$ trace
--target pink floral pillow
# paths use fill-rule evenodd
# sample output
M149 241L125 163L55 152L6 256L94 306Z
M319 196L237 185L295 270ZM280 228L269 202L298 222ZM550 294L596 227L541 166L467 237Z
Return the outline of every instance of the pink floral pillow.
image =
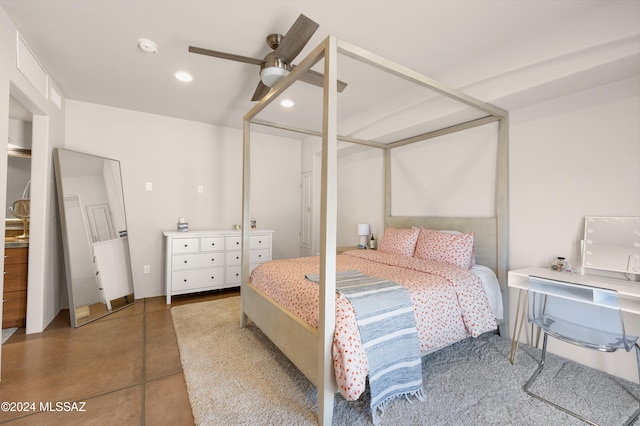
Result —
M467 269L471 268L474 263L474 233L459 233L441 232L422 228L420 232L417 242L414 256L421 259L429 260L457 265Z
M382 240L378 247L378 251L411 257L413 256L416 244L420 231L419 229L386 228Z

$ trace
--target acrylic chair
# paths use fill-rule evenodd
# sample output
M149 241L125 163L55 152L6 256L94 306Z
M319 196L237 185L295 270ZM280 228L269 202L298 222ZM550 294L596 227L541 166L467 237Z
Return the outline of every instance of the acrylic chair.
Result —
M613 290L575 284L535 277L530 277L528 295L528 321L540 327L544 335L543 341L541 361L539 366L524 386L524 390L531 396L584 421L593 425L597 424L576 413L533 393L529 389L543 368L545 363L548 336L582 347L605 352L614 352L621 348L629 352L635 347L639 378L640 378L640 348L637 336L626 335L617 292ZM639 407L624 424L629 426L640 414Z

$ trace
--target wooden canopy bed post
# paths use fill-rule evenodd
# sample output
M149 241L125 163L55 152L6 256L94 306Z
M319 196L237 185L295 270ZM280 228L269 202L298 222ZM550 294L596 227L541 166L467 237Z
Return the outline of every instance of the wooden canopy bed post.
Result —
M337 50L335 37L329 37L325 43L323 103L323 121L321 191L320 258L319 334L320 342L319 348L321 352L319 359L320 383L317 390L318 400L318 422L322 425L331 425L332 421L335 386L332 351L332 347L335 324L336 254L337 214Z
M490 267L497 274L504 298L506 292L508 225L508 116L506 111L473 98L353 45L329 36L292 70L290 74L275 87L245 115L243 125L243 198L240 326L244 327L252 320L307 378L318 388L318 424L330 426L333 413L334 395L337 391L332 352L336 320L335 316L337 210L337 141L344 141L383 149L384 173L384 228L419 226L476 233L476 256L479 263ZM321 196L318 327L314 329L250 282L250 127L251 123L322 137ZM498 137L495 208L495 217L473 218L433 218L393 217L391 207L391 152L393 148L463 130L491 123L498 121ZM337 95L338 53L345 55L474 108L487 116L387 144L338 135ZM283 125L259 120L255 117L290 86L324 58L323 112L322 132Z

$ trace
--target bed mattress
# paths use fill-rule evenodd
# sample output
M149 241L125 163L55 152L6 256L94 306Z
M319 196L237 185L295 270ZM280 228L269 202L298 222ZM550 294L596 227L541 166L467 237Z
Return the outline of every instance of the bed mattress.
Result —
M397 282L408 290L413 303L421 353L426 354L442 348L470 336L476 337L485 332L497 329L496 316L501 316L502 306L497 280L493 283L485 278L486 285L491 288L489 297L482 279L473 271L449 264L369 250L352 250L337 256L337 271L357 270L365 274ZM251 277L252 284L273 299L284 308L314 328L318 328L319 295L318 284L305 279L305 274L317 274L319 270L319 257L276 260L262 264L253 270ZM345 297L336 293L336 325L333 344L334 369L340 393L348 400L357 400L365 389L368 366L364 350L362 346L353 308ZM491 270L479 267L480 275L492 276Z

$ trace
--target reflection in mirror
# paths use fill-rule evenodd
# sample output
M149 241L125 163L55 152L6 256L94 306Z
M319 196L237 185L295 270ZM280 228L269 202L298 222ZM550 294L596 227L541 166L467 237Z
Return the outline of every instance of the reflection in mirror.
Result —
M583 267L586 273L588 269L619 272L630 274L640 274L640 217L586 217L583 250Z
M64 249L71 326L77 327L133 304L134 295L120 167L119 161L58 148L54 152L54 159L61 227Z

